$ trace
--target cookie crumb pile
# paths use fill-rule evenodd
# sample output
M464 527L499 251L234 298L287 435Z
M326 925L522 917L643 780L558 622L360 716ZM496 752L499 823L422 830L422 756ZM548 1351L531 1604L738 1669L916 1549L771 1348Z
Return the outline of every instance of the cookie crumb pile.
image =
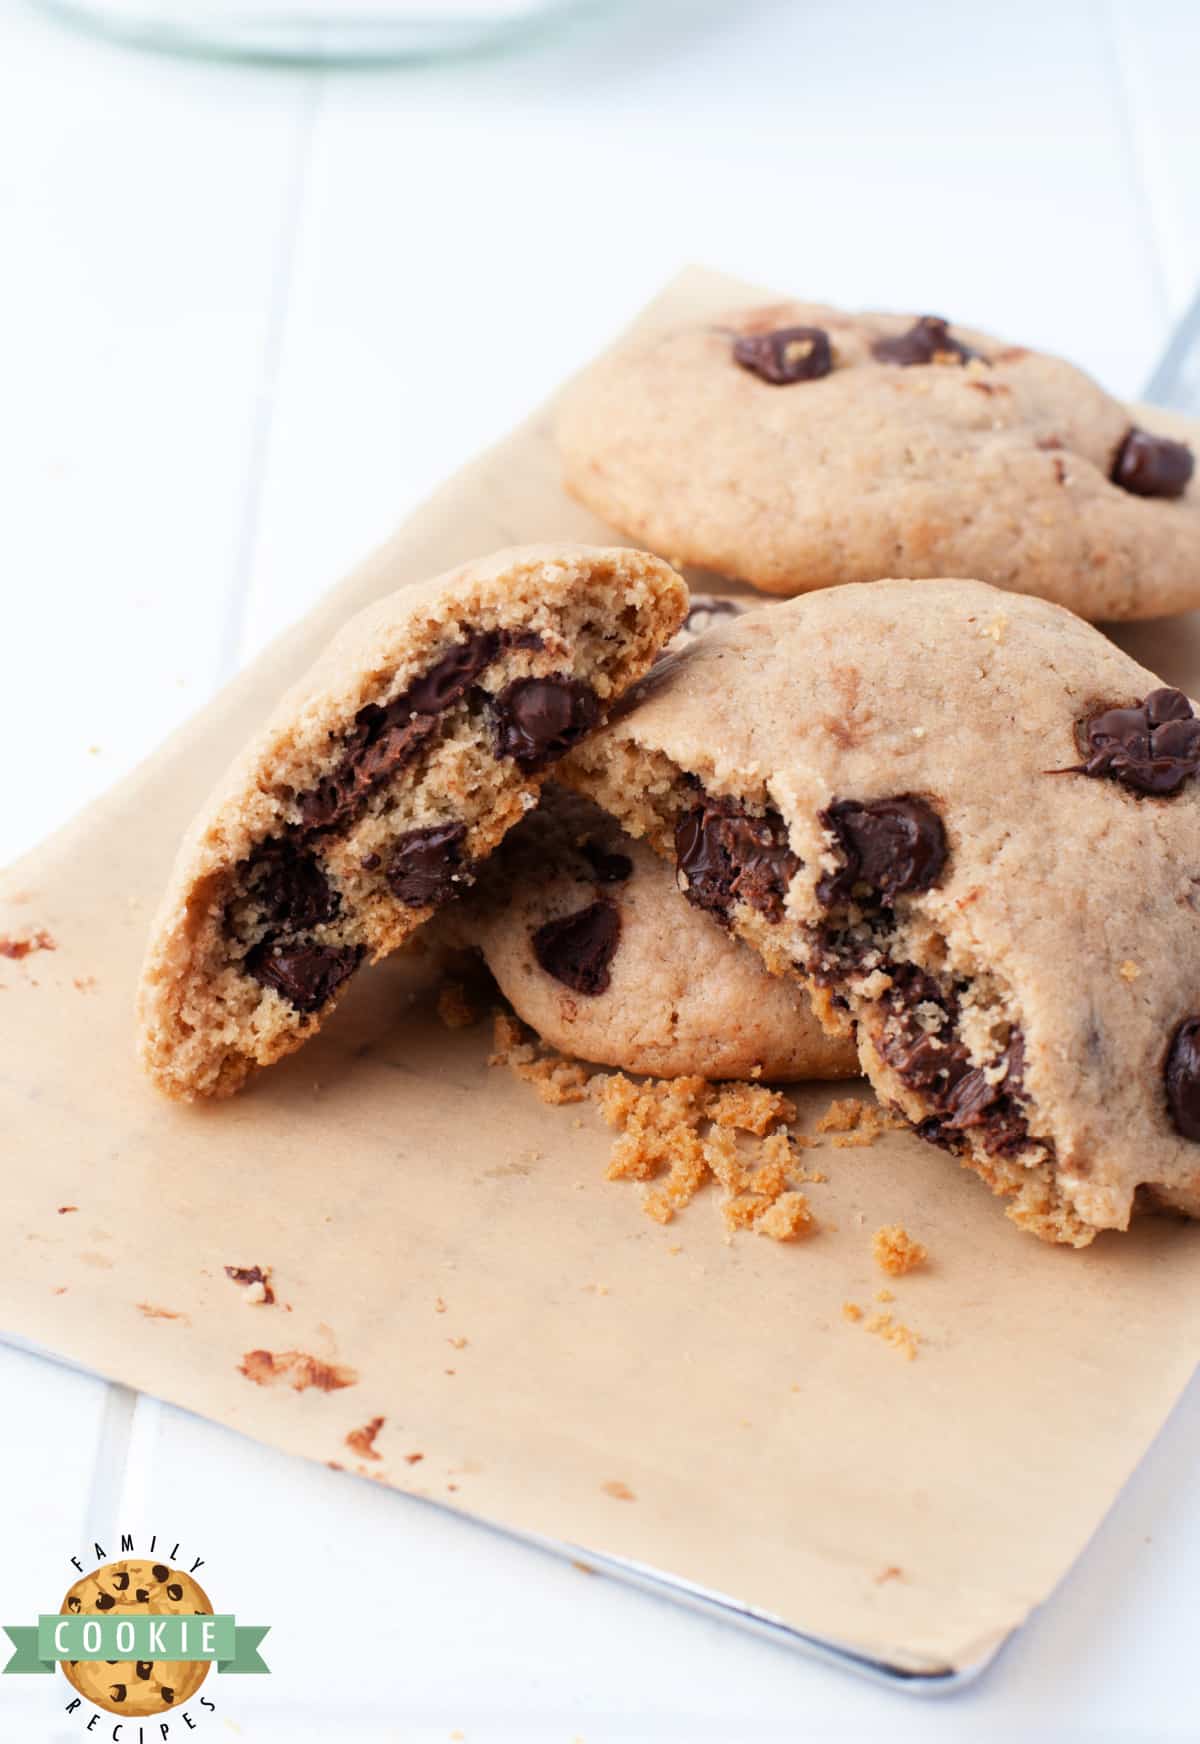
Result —
M879 1228L873 1237L872 1246L876 1262L885 1273L897 1278L924 1265L928 1258L927 1250L922 1243L913 1239L903 1227L898 1225L890 1225Z

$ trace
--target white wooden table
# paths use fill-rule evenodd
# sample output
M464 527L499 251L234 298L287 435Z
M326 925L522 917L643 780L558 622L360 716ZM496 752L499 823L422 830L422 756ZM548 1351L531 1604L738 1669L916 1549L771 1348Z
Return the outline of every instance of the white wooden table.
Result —
M937 311L1071 354L1119 393L1135 393L1200 274L1200 9L1186 0L1007 0L1007 4L641 0L582 16L516 55L441 67L322 73L173 62L79 37L15 0L0 0L0 580L3 590L0 857L19 853L127 769L461 460L518 419L687 258L835 301ZM633 1740L1198 1738L1200 1705L1191 1683L1200 1574L1200 1388L1194 1387L1070 1579L977 1687L937 1706L880 1692L357 1481L293 1462L150 1400L0 1346L0 1620L57 1603L72 1548L121 1528L184 1534L245 1619L271 1622L269 1679L220 1680L207 1735L283 1740ZM68 1740L58 1678L0 1682L0 1739Z

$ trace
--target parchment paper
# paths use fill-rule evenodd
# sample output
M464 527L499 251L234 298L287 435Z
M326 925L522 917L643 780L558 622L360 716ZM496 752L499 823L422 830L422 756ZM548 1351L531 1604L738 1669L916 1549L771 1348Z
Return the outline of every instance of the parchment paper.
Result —
M610 1136L590 1106L551 1108L487 1060L487 1028L449 1032L411 995L403 968L367 972L321 1038L235 1101L194 1110L166 1104L140 1078L133 1060L131 1002L147 926L181 830L230 754L343 618L383 592L514 540L612 536L562 494L545 412L448 483L398 534L129 779L3 878L0 935L49 934L57 947L0 963L0 1104L6 1206L0 1225L0 1323L80 1363L309 1458L331 1461L505 1525L662 1569L807 1631L910 1668L959 1668L975 1661L1051 1590L1091 1533L1189 1378L1200 1332L1200 1228L1150 1219L1077 1255L1015 1231L980 1183L935 1149L893 1134L869 1148L813 1152L831 1179L808 1191L822 1231L791 1246L725 1231L712 1195L661 1228L640 1212L637 1189L603 1179ZM1173 682L1200 690L1200 633L1191 619L1135 629L1119 638ZM340 1390L255 1385L239 1368L251 1350L305 1353L355 1372ZM643 321L721 308L759 292L694 270L665 290ZM896 1290L891 1310L924 1338L915 1363L841 1315L847 1298L871 1310L883 1284ZM870 1234L899 1221L929 1246L930 1267L892 1284L873 1265ZM275 1305L250 1307L225 1265L273 1267ZM343 1439L379 1416L373 1461ZM836 1091L822 1086L801 1098L808 1123Z

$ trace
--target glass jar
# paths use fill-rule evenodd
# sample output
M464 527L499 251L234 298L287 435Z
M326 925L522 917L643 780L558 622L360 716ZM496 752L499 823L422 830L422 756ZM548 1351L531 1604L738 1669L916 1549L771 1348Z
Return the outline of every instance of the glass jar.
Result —
M41 0L42 5L68 20L135 43L184 53L291 62L356 62L434 58L494 47L558 14L588 4L590 0L350 0L315 3L311 0Z

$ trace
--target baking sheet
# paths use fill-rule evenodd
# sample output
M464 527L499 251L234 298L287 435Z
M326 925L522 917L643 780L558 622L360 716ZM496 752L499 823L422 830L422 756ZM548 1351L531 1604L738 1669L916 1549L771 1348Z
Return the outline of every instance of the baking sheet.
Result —
M8 1214L0 1231L0 1325L63 1357L273 1443L582 1553L917 1678L944 1679L983 1662L1070 1566L1183 1388L1195 1363L1200 1312L1200 1228L1154 1219L1077 1255L1018 1233L979 1183L938 1151L897 1133L864 1148L812 1152L830 1180L807 1190L821 1230L791 1246L727 1232L711 1195L662 1228L641 1214L636 1187L603 1179L610 1134L589 1106L546 1107L505 1070L489 1067L487 1027L449 1032L434 1019L420 962L366 972L320 1038L232 1103L192 1109L165 1104L135 1071L130 1010L147 926L182 828L233 750L347 614L393 588L510 541L612 536L560 492L546 411L450 481L396 536L124 783L0 881L0 937L54 941L18 960L0 956L0 1111ZM1200 628L1195 617L1121 632L1123 645L1193 693L1200 688ZM662 323L761 294L695 270L670 285L642 319ZM871 1231L899 1221L929 1246L929 1267L893 1282L871 1260ZM883 1284L897 1297L887 1308L922 1337L915 1363L841 1314L848 1299L870 1311ZM251 1307L225 1266L271 1266L276 1302ZM810 1129L839 1088L800 1093L800 1127ZM262 1349L285 1361L275 1385L244 1374L263 1374ZM345 1440L381 1416L372 1446Z

